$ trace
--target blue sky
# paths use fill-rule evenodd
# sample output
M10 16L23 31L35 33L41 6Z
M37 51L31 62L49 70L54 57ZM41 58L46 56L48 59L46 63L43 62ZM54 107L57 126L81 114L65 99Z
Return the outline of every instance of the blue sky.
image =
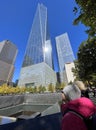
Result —
M75 0L0 0L0 42L7 39L14 43L17 47L18 49L18 53L15 64L15 70L13 80L14 81L19 78L20 71L24 56L25 50L27 43L28 38L31 28L34 16L36 9L38 3L42 3L47 7L48 11L48 19L50 34L51 38L53 42L52 44L53 46L53 50L55 47L55 43L54 41L55 37L66 32L67 32L70 40L71 44L75 57L78 50L78 48L81 42L87 39L87 36L85 32L86 28L85 29L84 25L80 24L77 26L72 25L73 21L76 17L73 12L73 9L75 5ZM55 68L57 71L57 62L55 54L55 50L53 55L54 55Z

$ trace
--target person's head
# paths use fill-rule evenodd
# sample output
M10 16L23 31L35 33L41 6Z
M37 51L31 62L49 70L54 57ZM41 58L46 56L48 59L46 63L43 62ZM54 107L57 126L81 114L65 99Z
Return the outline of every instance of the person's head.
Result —
M75 81L74 84L77 85L80 90L86 90L87 89L82 81Z
M69 85L65 87L64 88L62 91L62 99L63 101L68 102L68 101L76 99L81 97L81 90L85 90L85 87L82 81L76 81L71 85Z

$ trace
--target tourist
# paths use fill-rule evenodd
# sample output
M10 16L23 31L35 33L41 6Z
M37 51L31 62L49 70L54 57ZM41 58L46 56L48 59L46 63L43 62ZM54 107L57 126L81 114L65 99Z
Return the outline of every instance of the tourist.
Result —
M85 97L89 98L89 91L88 87L85 87L84 83L81 81L76 81L75 84L76 86L76 83L79 88L81 92L81 97Z
M87 118L96 112L96 108L93 102L89 99L85 97L81 97L81 91L85 89L85 87L82 81L76 81L71 85L69 85L65 87L62 91L62 101L63 101L61 105L61 111L63 116L62 119L62 130L88 130L87 127L87 126L84 121L82 117L83 115L83 117ZM82 116L80 116L81 114Z
M95 98L96 94L96 88L94 86L93 91L93 95Z

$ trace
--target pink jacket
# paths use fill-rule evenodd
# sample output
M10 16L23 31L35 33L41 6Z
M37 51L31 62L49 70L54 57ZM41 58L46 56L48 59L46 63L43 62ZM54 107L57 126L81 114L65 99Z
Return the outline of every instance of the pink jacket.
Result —
M66 110L66 109L70 109L75 111L79 113L85 117L89 117L90 116L95 112L96 112L96 107L90 99L83 97L78 99L68 102L70 103L62 104L61 106L61 110L63 114ZM65 114L62 118L62 130L87 130L87 128L83 120L84 119L82 119L78 116L75 114L71 112L69 112Z

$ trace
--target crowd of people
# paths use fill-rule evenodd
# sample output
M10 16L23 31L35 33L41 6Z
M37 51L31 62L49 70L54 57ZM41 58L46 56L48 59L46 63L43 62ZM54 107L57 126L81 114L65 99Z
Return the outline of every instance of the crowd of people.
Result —
M88 89L87 89L82 81L75 81L74 83L65 87L64 88L62 91L62 95L61 93L62 99L61 107L62 117L62 125L61 123L62 130L89 130L89 129L91 130L91 128L88 128L92 126L88 125L90 126L87 126L84 120L86 117L86 119L90 117L95 113L96 113L96 107L94 103L90 100L88 93Z

